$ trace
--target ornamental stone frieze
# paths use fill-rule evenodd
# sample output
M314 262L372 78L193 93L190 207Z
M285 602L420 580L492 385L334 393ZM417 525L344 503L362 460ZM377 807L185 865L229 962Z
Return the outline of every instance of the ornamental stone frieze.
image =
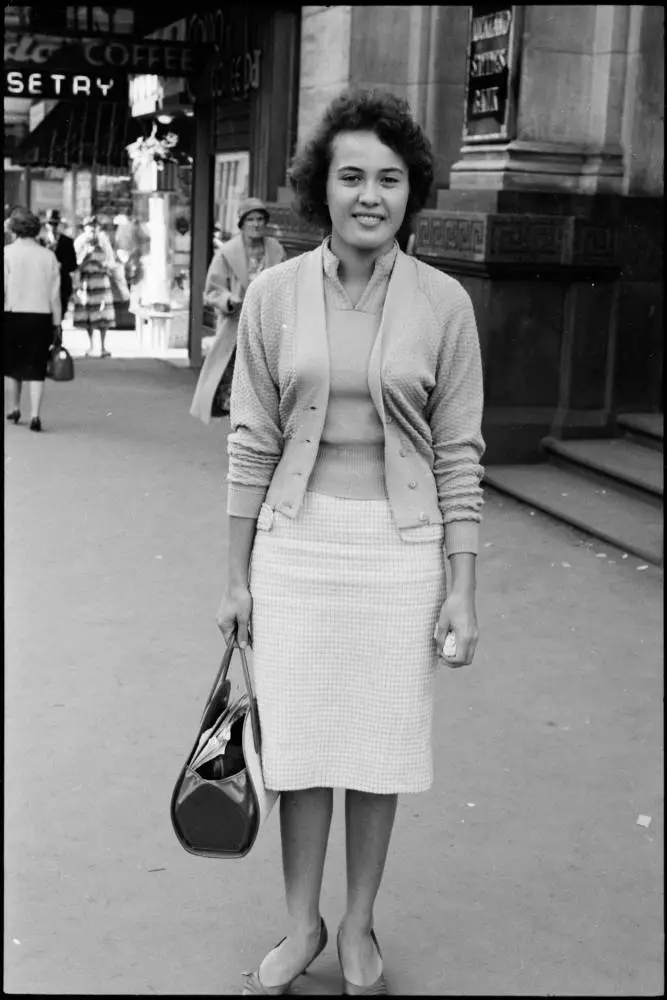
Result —
M485 273L488 268L517 269L525 276L528 270L540 271L562 268L569 273L574 269L613 271L618 268L618 233L615 223L603 224L575 216L543 215L471 212L447 212L426 209L415 219L412 227L415 238L411 253L436 266L455 273L459 264L469 273ZM269 205L271 216L270 230L291 252L301 252L315 246L323 237L325 231L302 220L286 204Z
M414 253L432 263L446 265L459 261L484 265L520 265L524 275L528 264L538 270L548 267L614 269L617 265L617 233L615 224L600 224L580 217L530 214L449 213L426 210L419 215L414 226L416 237Z

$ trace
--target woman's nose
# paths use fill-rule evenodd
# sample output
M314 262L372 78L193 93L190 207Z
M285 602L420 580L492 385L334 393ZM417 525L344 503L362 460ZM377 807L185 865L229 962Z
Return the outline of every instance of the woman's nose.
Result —
M359 200L365 204L377 204L379 200L379 192L376 186L371 183L366 183L362 189L359 196Z

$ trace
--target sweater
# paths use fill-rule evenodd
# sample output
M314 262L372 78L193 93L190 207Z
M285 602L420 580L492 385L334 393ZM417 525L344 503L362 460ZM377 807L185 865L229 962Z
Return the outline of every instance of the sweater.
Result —
M330 495L358 499L375 500L387 497L384 475L384 430L368 388L368 364L379 327L390 276L398 248L396 244L376 262L372 276L357 303L353 306L348 293L338 278L339 261L325 240L323 251L325 305L330 374L330 389L325 421L316 462L308 482L308 490Z
M8 312L42 314L52 314L53 325L57 326L61 323L62 313L60 291L61 272L60 265L53 251L42 246L35 239L19 238L4 249L4 310Z
M444 524L446 553L477 552L483 498L480 486L484 445L481 430L483 391L479 342L470 298L457 280L398 250L388 286L382 317L368 365L369 390L383 427L386 490L394 521L403 542L432 540L431 524ZM240 316L235 375L232 389L227 508L229 515L256 518L263 503L289 517L298 515L319 450L328 406L330 375L325 310L322 246L262 273L248 289Z

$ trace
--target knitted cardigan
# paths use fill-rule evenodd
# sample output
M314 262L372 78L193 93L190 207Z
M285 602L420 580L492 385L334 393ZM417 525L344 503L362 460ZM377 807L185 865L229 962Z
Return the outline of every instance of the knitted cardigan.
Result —
M455 279L399 251L391 276L380 325L367 369L370 393L385 430L385 482L393 517L403 541L430 541L434 524L444 523L446 553L478 552L478 527L481 519L483 439L481 433L483 390L479 342L470 297ZM294 518L299 511L319 449L329 394L329 357L326 330L322 246L260 274L247 291L240 317L231 405L231 429L228 439L228 514L256 518L264 504Z

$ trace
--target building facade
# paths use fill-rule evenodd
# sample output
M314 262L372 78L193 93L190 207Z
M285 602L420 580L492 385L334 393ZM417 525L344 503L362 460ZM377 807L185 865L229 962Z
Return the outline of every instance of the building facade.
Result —
M459 278L472 297L478 321L484 361L486 400L484 425L488 463L537 460L543 437L609 436L620 413L662 411L663 332L662 327L663 108L664 104L663 8L651 6L590 5L532 6L314 6L302 8L297 141L303 142L329 100L342 89L355 86L388 89L405 97L432 140L436 157L436 179L431 203L415 223L415 255ZM294 253L308 248L320 237L292 217L286 188L272 208L275 225Z

